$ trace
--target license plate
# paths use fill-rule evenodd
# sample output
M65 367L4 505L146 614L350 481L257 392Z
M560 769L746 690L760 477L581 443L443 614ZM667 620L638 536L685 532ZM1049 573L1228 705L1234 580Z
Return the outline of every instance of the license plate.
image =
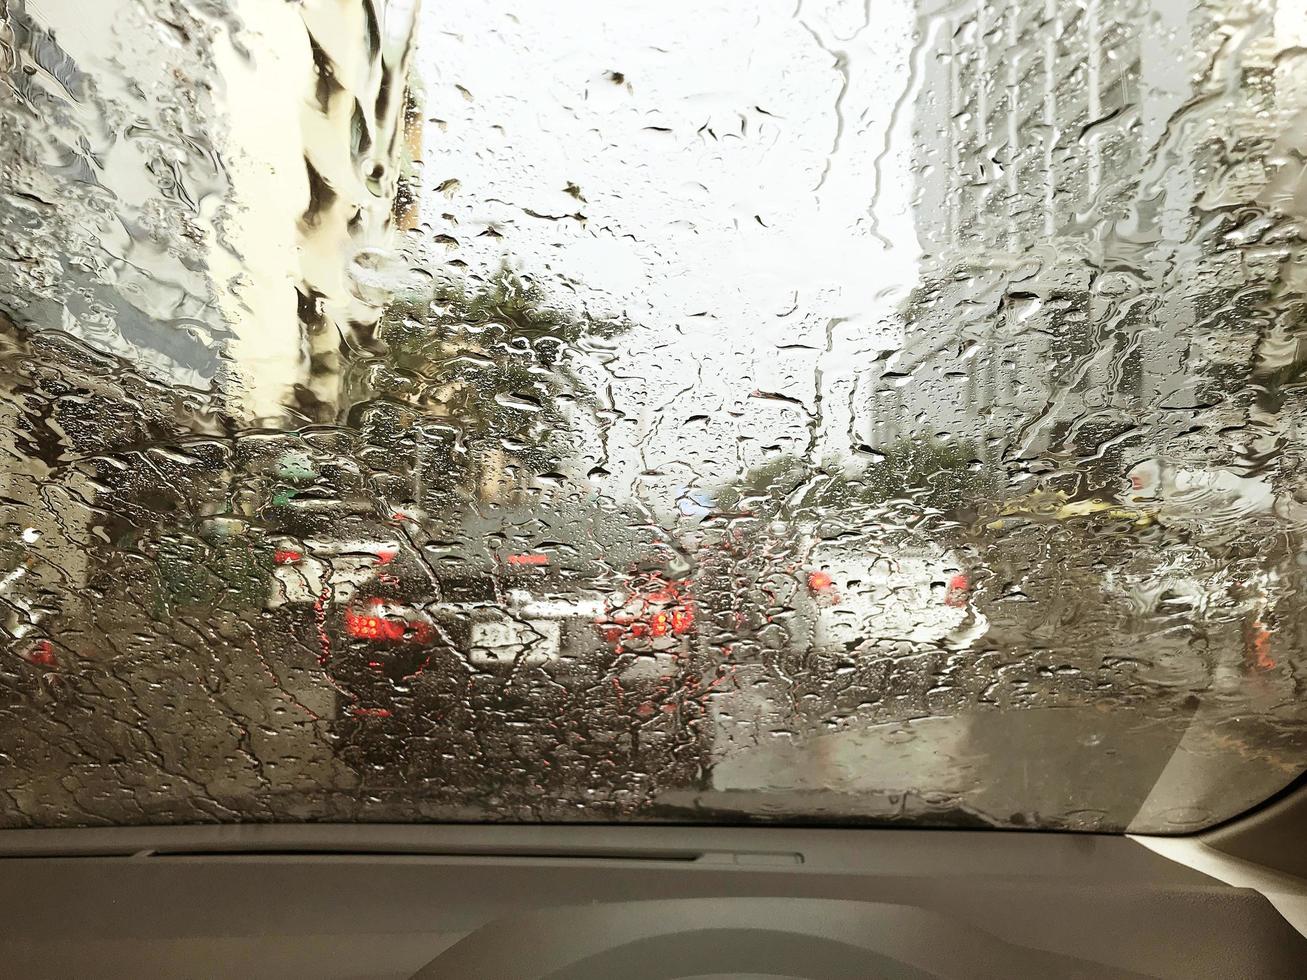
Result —
M560 623L555 620L541 620L521 621L505 618L474 621L471 627L470 659L473 663L488 664L509 664L520 662L529 665L537 665L557 661L560 653Z

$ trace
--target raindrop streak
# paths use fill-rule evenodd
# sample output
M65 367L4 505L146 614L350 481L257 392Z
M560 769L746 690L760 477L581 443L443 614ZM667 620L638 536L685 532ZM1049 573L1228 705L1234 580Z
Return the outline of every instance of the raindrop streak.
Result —
M840 2L683 4L336 1L8 0L0 3L0 684L0 825L18 827L260 820L803 821L1188 834L1272 797L1304 770L1307 487L1303 265L1307 23L1265 3Z

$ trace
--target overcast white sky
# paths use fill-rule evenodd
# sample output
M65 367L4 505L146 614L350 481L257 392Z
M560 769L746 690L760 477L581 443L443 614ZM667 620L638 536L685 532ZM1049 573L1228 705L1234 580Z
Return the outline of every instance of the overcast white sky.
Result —
M569 287L597 315L625 314L649 327L649 347L683 363L689 350L712 383L676 401L686 415L715 406L743 410L731 424L740 434L775 425L768 405L755 412L745 396L756 386L811 399L813 355L777 351L778 344L823 343L830 317L852 318L842 329L843 360L898 341L888 314L916 280L917 244L909 215L911 98L905 98L912 29L910 2L805 3L747 0L733 2L556 0L528 5L502 0L426 4L418 58L429 122L425 135L426 185L460 181L448 197L427 191L423 215L429 235L450 234L459 245L434 251L434 261L461 259L474 271L493 271L502 260L548 283L564 298ZM653 455L684 452L683 440L671 436L662 444L654 432ZM564 192L569 183L579 188L582 202ZM503 238L481 235L492 226Z

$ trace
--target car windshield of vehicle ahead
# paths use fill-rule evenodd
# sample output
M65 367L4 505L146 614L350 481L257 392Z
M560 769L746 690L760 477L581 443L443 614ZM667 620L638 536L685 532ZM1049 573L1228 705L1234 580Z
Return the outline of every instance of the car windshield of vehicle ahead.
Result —
M762 0L758 2L305 0L0 0L0 826L16 828L243 821L769 821L1185 833L1226 820L1278 793L1307 766L1307 2L1303 0Z

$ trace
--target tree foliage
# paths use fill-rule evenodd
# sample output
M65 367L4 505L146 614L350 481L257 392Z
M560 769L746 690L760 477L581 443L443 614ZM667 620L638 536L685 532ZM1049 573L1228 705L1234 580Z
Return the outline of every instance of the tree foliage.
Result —
M973 445L963 442L944 442L933 439L904 439L890 445L851 473L840 467L818 465L793 455L778 456L749 471L737 481L719 490L716 500L722 510L746 510L765 515L790 516L858 506L889 505L898 499L918 510L925 508L946 512L962 511L998 494L1004 485L1001 472L981 459Z
M630 329L629 322L598 319L551 304L538 286L506 268L482 283L448 282L436 284L427 292L405 296L392 303L382 318L378 334L384 345L386 370L381 373L380 397L369 406L375 417L382 401L391 403L392 411L380 411L394 419L398 406L409 424L440 423L454 433L473 478L492 456L535 473L548 472L574 447L577 414L594 413L598 407L596 392L582 364L586 341L611 339Z

